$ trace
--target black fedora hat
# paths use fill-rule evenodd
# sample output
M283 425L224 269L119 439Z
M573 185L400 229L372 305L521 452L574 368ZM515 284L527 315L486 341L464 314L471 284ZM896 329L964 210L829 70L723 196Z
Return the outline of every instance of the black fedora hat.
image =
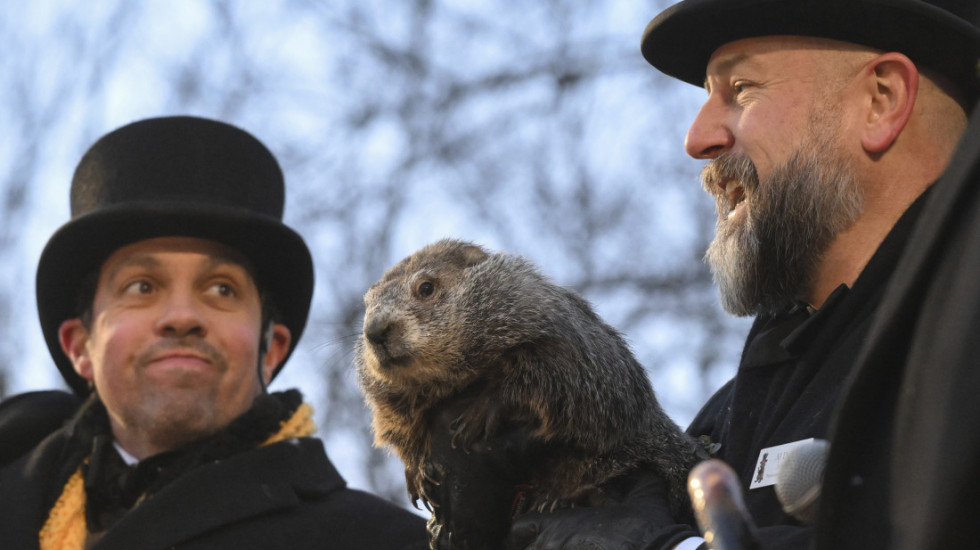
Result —
M77 297L82 279L99 268L112 252L123 246L147 239L165 236L197 237L223 243L243 253L252 264L260 289L272 295L284 323L292 331L291 354L306 324L313 290L313 264L309 250L300 235L282 223L284 184L281 169L271 152L251 134L225 123L196 117L180 116L141 120L122 127L102 137L86 152L76 169L71 186L71 220L56 231L41 254L36 277L36 296L41 326L49 350L68 385L81 396L89 392L87 382L78 375L59 344L58 330L62 321L78 316Z
M879 50L901 52L917 63L945 76L962 90L971 104L980 90L980 80L977 73L980 59L980 30L975 24L980 18L980 2L972 0L685 0L667 8L648 24L641 40L641 52L649 63L666 74L697 86L703 85L707 63L712 53L722 45L739 39L762 36L791 35L833 39L868 46Z

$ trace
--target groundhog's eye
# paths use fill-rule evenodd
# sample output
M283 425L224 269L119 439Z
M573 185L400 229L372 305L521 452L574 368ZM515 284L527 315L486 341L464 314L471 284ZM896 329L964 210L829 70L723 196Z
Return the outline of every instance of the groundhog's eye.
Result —
M429 281L424 281L418 285L417 291L419 296L423 298L429 297L435 292L435 287L433 283Z

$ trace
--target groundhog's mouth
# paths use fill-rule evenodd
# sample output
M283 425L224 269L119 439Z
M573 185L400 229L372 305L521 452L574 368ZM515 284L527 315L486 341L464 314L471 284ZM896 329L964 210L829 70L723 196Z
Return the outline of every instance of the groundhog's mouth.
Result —
M401 354L397 355L393 354L389 348L385 344L372 343L370 346L379 366L384 369L395 368L399 368L407 366L412 362L412 358L406 354Z

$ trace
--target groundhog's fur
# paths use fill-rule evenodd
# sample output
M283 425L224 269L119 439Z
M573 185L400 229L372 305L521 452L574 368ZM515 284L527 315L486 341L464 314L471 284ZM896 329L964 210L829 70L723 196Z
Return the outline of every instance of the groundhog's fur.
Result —
M452 427L454 441L465 447L494 435L504 423L522 423L533 436L557 450L548 457L547 467L531 473L530 508L602 502L600 485L614 477L643 466L655 468L668 482L673 510L679 515L688 509L685 486L687 475L695 460L695 444L661 411L645 371L617 332L602 321L583 298L543 277L529 261L512 255L492 254L473 244L445 239L422 249L390 269L365 295L364 336L358 346L358 376L371 408L377 445L394 447L405 464L408 489L414 498L428 499L424 491L430 450L432 417L444 404L463 394L470 400Z

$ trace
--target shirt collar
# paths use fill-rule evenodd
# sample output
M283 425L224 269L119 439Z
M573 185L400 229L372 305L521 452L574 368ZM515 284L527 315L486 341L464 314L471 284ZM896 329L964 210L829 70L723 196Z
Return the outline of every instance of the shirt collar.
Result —
M132 466L136 465L139 461L139 459L127 452L118 442L114 440L113 443L114 447L119 455L127 466Z

